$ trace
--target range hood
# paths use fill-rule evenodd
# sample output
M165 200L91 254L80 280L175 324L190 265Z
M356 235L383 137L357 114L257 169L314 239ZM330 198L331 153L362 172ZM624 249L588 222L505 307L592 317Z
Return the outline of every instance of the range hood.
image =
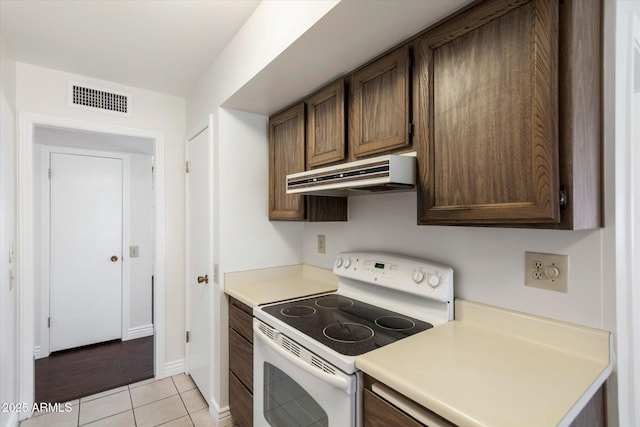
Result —
M303 194L346 197L353 195L359 195L367 193L412 190L415 186L416 160L414 152L406 155L386 155L307 171L286 175L287 194Z

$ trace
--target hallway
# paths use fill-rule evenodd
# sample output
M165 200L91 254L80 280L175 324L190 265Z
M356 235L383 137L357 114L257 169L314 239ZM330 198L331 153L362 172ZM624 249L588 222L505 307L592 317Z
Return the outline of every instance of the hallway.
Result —
M154 376L153 348L154 336L124 341L116 340L104 343L54 353L46 358L36 359L35 364L35 401L52 403L69 401L151 378Z

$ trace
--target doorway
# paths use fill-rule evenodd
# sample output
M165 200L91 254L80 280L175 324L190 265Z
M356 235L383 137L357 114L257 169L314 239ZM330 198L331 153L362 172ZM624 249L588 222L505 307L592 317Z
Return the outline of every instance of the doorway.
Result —
M34 356L41 356L49 351L49 342L39 348L33 345L44 335L38 328L44 326L35 315L37 305L43 305L41 295L36 294L35 283L41 281L38 271L42 266L36 262L38 256L35 236L40 233L42 224L35 221L38 205L34 183L37 179L35 155L38 131L45 130L63 132L83 137L86 141L88 135L96 136L95 141L82 147L86 149L115 149L104 144L105 138L113 137L122 143L124 137L130 142L114 150L127 152L131 147L141 147L130 141L146 141L153 153L153 195L155 206L152 220L146 219L151 226L154 250L152 252L153 278L149 277L149 282L153 281L153 295L148 302L154 323L128 329L122 336L131 338L156 334L152 344L153 352L153 370L158 378L164 377L164 198L164 139L162 133L62 118L24 113L20 115L20 131L18 157L18 216L20 220L18 231L19 249L18 253L20 286L19 301L20 312L19 321L19 396L30 408L34 401L35 381ZM123 242L120 253L127 256L131 254L128 242ZM131 316L129 308L124 305L122 319ZM125 322L121 322L120 332L125 330ZM27 418L31 414L23 413L21 419Z
M202 395L208 403L212 401L212 364L211 360L212 328L212 299L214 284L216 280L214 261L213 234L214 221L213 196L214 177L213 170L213 119L211 115L202 121L188 136L185 142L185 157L189 165L185 183L186 207L185 239L185 255L186 277L185 281L186 323L189 336L186 349L186 362L187 372L191 377Z
M153 377L152 269L153 255L153 149L151 141L115 136L96 135L49 128L36 127L34 137L35 193L40 196L40 207L36 207L36 224L41 224L40 230L36 227L36 245L41 247L36 252L36 277L34 289L36 295L35 402L65 402ZM96 151L93 147L119 151Z

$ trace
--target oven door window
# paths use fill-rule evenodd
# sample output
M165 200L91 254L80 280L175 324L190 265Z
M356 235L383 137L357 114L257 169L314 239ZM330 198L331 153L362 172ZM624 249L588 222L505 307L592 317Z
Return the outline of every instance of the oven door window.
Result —
M328 427L328 415L317 402L294 380L284 372L268 362L264 362L264 403L263 414L268 423L274 427L296 427L301 426Z

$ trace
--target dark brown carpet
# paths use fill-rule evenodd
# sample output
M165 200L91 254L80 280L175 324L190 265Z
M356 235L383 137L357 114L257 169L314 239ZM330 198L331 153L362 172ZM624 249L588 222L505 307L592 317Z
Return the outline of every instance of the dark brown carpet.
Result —
M117 340L53 353L47 358L35 360L35 402L65 402L153 377L153 336L124 341Z

